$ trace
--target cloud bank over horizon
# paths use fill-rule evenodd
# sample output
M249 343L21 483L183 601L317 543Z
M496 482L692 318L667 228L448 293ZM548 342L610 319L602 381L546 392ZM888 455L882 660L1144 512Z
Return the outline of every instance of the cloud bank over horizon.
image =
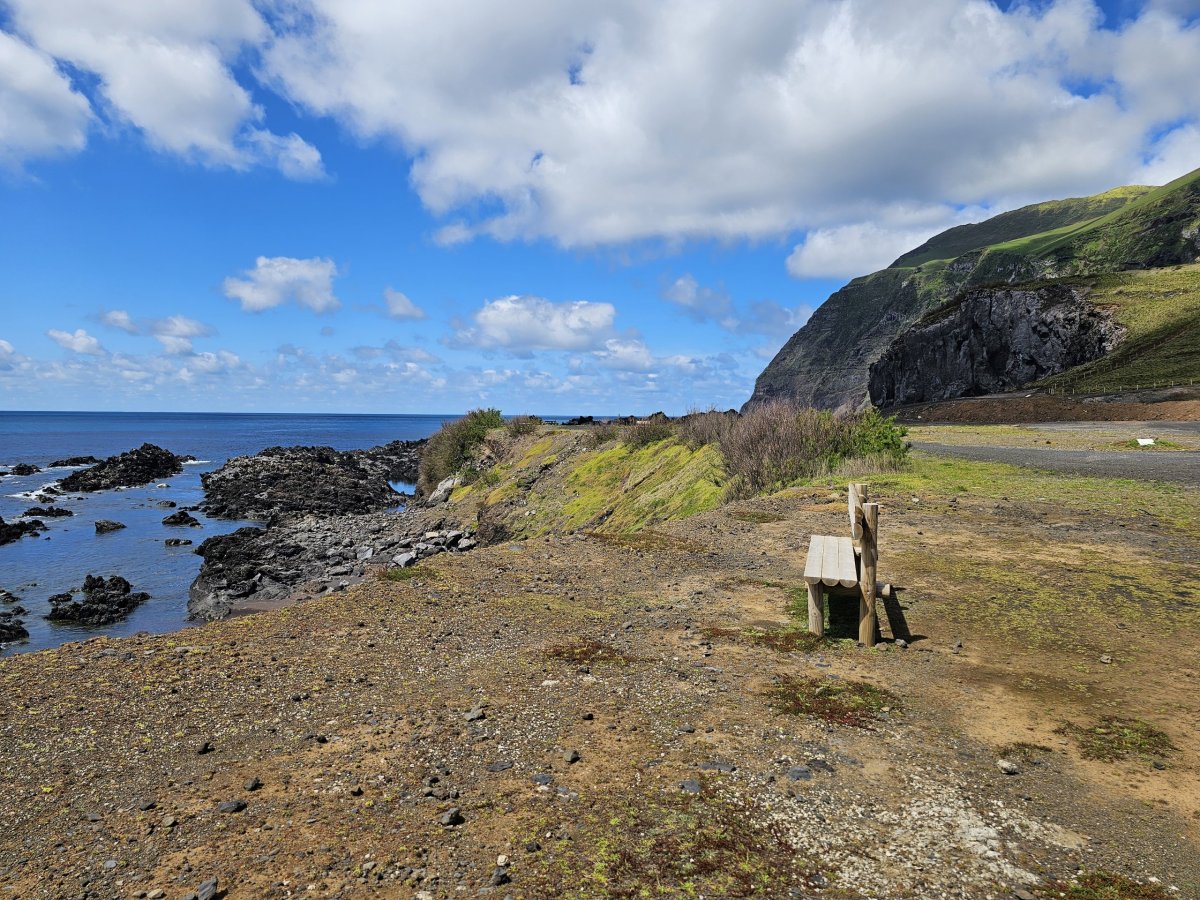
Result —
M497 8L450 0L436 8L410 0L161 0L0 0L0 190L18 193L68 185L71 171L98 154L143 154L189 190L180 215L210 216L218 257L179 294L149 288L137 305L118 296L75 299L24 335L4 333L4 373L17 371L17 357L67 378L89 365L115 365L116 382L144 385L186 369L191 380L253 375L264 392L289 382L299 403L318 378L341 386L413 379L457 402L487 395L551 399L570 389L614 402L642 391L698 393L710 377L730 402L827 293L831 283L878 269L937 232L1031 202L1087 194L1129 183L1163 183L1200 166L1200 92L1184 87L1200 83L1200 0L1148 0L1135 6L1068 0L1032 4L973 0L810 0L788 4L527 0ZM337 200L362 166L391 206L373 217ZM439 363L387 357L385 339L444 347ZM251 185L239 223L228 208L244 199L206 189L233 177ZM23 304L38 280L32 276L3 295ZM310 339L300 337L314 313L329 321ZM353 347L380 347L379 360L356 359ZM596 267L630 272L623 288ZM340 228L357 237L343 246L331 236ZM367 340L381 322L398 331ZM195 349L220 334L225 345ZM50 346L69 356L51 363Z

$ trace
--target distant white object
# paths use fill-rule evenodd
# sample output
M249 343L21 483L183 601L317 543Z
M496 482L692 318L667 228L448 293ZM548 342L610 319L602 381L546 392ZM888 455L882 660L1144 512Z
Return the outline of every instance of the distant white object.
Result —
M1136 438L1137 442L1139 446L1149 446L1154 445L1156 439L1150 438Z

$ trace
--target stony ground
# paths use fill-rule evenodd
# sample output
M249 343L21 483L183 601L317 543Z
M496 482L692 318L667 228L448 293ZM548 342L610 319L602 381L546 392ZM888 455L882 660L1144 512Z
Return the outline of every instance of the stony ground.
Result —
M1200 897L1200 764L1195 733L1200 707L1200 547L1194 517L1196 491L1156 489L1135 502L1105 484L953 461L922 459L913 475L874 479L882 510L881 578L899 588L881 617L885 649L858 648L851 640L811 646L789 628L809 533L843 533L846 499L829 484L728 507L622 539L571 533L422 562L405 580L369 579L343 593L170 635L91 641L0 661L0 884L8 897L185 897L213 879L228 897L686 896L877 897ZM851 683L887 689L866 728L777 711L772 692L808 677L832 693ZM1150 721L1178 748L1107 761L1086 759L1062 723L1089 727L1106 714Z

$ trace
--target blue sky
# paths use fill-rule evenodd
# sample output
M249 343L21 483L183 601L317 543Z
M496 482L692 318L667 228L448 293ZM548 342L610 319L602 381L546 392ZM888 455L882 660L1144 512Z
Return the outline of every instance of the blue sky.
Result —
M130 0L0 0L0 409L68 409L452 412L486 404L512 412L641 412L741 405L765 363L829 293L945 228L1044 198L1089 193L1127 182L1161 183L1200 165L1200 1L1016 4L819 0L803 3L574 3L540 0L493 6L450 2L435 16L424 5L368 0L177 0L150 5Z

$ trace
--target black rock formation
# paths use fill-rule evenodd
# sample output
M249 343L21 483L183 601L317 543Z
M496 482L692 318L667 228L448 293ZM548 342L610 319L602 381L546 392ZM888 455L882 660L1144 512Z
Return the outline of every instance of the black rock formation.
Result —
M130 583L122 577L114 575L106 579L89 574L85 579L80 592L67 592L49 597L51 612L44 618L56 622L70 622L95 626L111 624L123 618L139 605L150 598L146 592L133 592ZM82 600L75 599L75 593L82 593Z
M95 530L97 534L107 533L119 530L127 527L123 524L112 520L100 519L95 521Z
M100 462L95 456L88 455L86 456L76 456L54 461L50 465L51 468L84 466L94 465Z
M388 481L415 482L420 453L425 441L397 441L367 450L338 451L328 447L271 447L253 456L236 457L215 471L201 476L206 496L204 511L215 517L273 520L295 514L310 513L322 515L371 512L393 506L402 498L389 486Z
M985 288L968 292L961 300L933 313L898 336L870 370L869 389L872 402L881 407L1008 391L1105 355L1118 343L1124 332L1105 311L1089 303L1078 290L1066 285L1056 284L1033 289Z
M11 467L10 474L18 476L28 476L42 472L41 468L32 464L20 463Z
M24 517L45 517L49 518L64 517L69 517L74 515L73 511L63 508L51 506L47 507L33 507L27 510L23 514Z
M179 474L182 470L183 463L194 459L189 456L178 456L156 445L145 443L140 447L106 459L89 468L75 472L60 481L59 485L63 491L95 491L140 485Z
M169 515L162 519L162 524L168 526L173 526L202 527L202 524L186 510L181 510Z
M29 637L28 632L16 611L10 610L8 611L0 611L0 644L23 640Z
M46 530L45 524L40 520L36 519L7 523L0 516L0 545L8 544L28 535L35 536L40 532Z

